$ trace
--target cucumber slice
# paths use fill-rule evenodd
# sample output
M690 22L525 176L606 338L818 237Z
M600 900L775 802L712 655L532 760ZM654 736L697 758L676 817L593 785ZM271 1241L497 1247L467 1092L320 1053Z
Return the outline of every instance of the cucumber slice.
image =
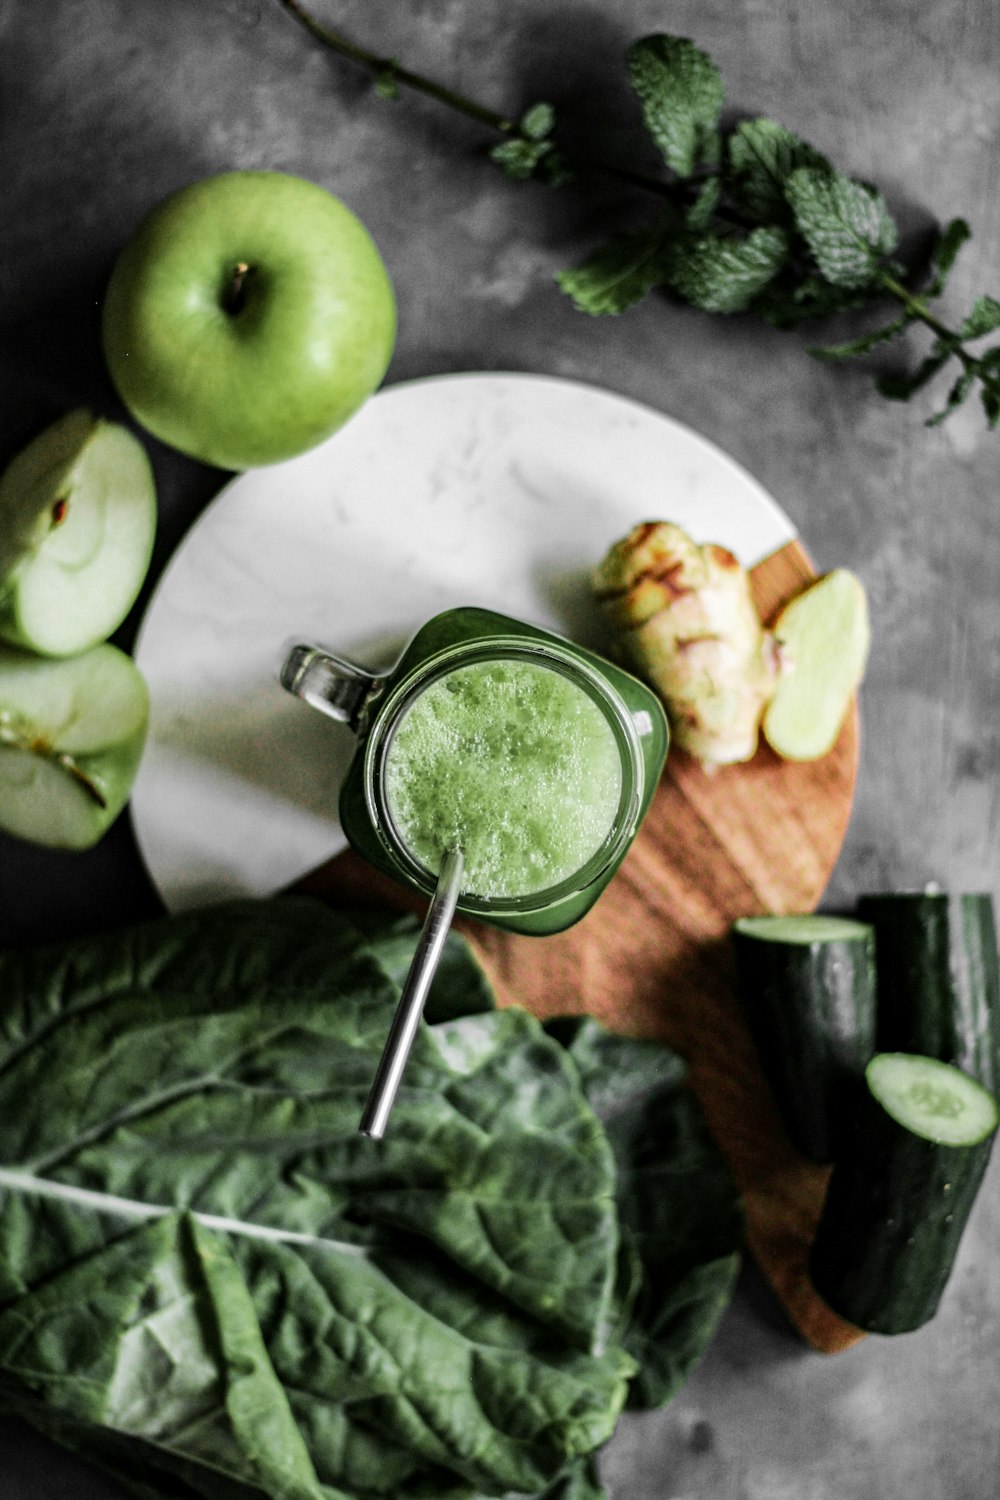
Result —
M867 1331L889 1334L910 1331L925 1324L937 1311L987 1165L1000 1114L996 1100L982 1085L952 1065L912 1054L875 1054L866 1071L867 1086L853 1150L835 1164L810 1258L810 1270L815 1287L838 1314Z
M974 1145L986 1139L998 1126L998 1106L993 1095L955 1067L923 1056L899 1053L876 1055L869 1064L866 1075L868 1086L873 1096L896 1122L912 1133L928 1141L946 1145Z
M865 1068L875 1050L876 998L874 934L868 924L824 914L746 917L734 923L733 931L743 1012L790 1139L807 1159L823 1163L831 1162L842 1148L863 1084Z
M866 896L859 904L858 915L875 928L878 972L878 1050L921 1053L957 1065L995 1093L1000 1092L1000 964L998 960L996 923L991 895L982 893L956 895L932 890Z

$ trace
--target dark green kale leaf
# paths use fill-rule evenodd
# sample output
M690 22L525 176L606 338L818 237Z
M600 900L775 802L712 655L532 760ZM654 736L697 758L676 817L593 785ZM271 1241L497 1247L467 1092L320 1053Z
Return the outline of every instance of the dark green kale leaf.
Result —
M273 1500L323 1500L515 1492L535 1495L611 1436L635 1362L608 1338L616 1294L619 1236L613 1153L568 1057L526 1013L504 1010L423 1027L387 1142L369 1142L356 1127L399 990L355 925L313 902L237 905L47 952L0 958L0 1360L15 1409L49 1432L72 1425L86 1434L75 1446L92 1454L115 1428L118 1472L148 1464L195 1495L266 1494Z
M566 1046L580 1073L584 1088L612 1143L617 1163L618 1201L625 1245L620 1336L640 1367L630 1384L629 1407L641 1409L663 1405L680 1389L706 1351L730 1299L741 1262L744 1232L743 1205L726 1162L709 1134L697 1101L686 1085L686 1065L661 1044L616 1036L589 1018L568 1018L547 1023L547 1029Z

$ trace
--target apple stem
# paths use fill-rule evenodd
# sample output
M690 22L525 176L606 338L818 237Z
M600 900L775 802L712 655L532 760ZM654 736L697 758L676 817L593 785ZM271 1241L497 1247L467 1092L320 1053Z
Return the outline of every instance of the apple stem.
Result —
M240 261L234 266L230 280L224 291L222 299L222 305L226 312L234 315L240 312L245 305L246 295L246 281L252 269L248 263Z
M67 517L69 506L69 502L68 498L64 496L56 500L53 505L51 511L51 528L54 529L63 523Z

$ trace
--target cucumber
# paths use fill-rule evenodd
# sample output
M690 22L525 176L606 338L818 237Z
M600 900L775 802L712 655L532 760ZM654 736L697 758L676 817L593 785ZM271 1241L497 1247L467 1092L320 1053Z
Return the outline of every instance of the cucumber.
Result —
M859 901L858 916L875 928L878 978L877 1050L921 1053L959 1066L995 1094L1000 1090L1000 967L992 898L987 894L952 895L930 889L924 892L870 895Z
M936 1312L987 1164L1000 1113L994 1095L953 1065L911 1053L878 1053L869 1062L854 1148L834 1165L810 1258L812 1283L831 1308L852 1323L871 1332L890 1334L912 1331L927 1322Z
M843 1147L864 1084L864 1069L875 1051L875 1013L876 991L874 937L870 925L827 914L745 917L733 925L741 1000L749 1029L790 1139L807 1159L821 1163L833 1161Z

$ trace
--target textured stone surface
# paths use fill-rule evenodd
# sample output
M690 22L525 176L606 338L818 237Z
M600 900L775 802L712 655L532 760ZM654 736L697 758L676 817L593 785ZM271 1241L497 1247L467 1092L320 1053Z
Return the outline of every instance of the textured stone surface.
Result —
M273 0L0 0L0 140L5 168L0 238L0 462L56 413L83 401L117 412L96 348L97 307L111 260L143 211L191 177L227 167L277 167L315 178L345 198L368 224L382 248L400 295L400 337L389 380L460 369L535 370L587 380L643 400L702 431L751 469L795 521L819 566L851 565L870 589L876 646L862 698L863 758L855 816L828 896L832 906L874 887L941 884L1000 891L1000 443L973 404L937 429L921 425L943 395L937 388L901 408L874 395L869 367L832 368L809 359L803 334L780 334L745 319L714 319L655 299L618 319L593 320L574 311L553 286L552 273L580 256L610 224L623 193L600 179L557 191L508 183L481 156L490 133L413 94L391 104L375 98L364 72L328 54ZM629 39L659 28L691 36L720 63L732 111L776 115L853 173L879 182L908 231L963 213L976 231L956 270L947 306L956 320L980 291L1000 295L1000 14L990 0L842 0L736 0L709 8L698 0L582 0L552 5L533 0L412 0L407 7L369 0L315 1L347 33L504 111L547 97L564 109L576 142L633 161L635 112L619 60ZM626 1419L604 1458L611 1500L994 1500L1000 1462L1000 1162L993 1162L940 1314L926 1330L825 1360L799 1347L749 1269L710 1354L682 1394L661 1414ZM18 943L110 925L154 908L125 822L92 854L67 858L0 840L0 940ZM0 1490L5 1500L110 1500L115 1488L13 1424L0 1424ZM151 443L162 502L156 571L223 478ZM624 198L638 218L646 201L635 191Z

